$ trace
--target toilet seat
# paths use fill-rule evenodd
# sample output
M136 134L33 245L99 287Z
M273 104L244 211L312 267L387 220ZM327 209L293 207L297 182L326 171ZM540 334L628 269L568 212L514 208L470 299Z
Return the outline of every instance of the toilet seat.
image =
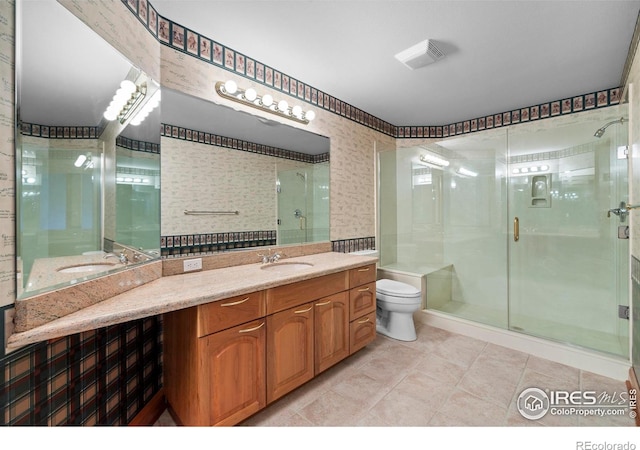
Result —
M420 290L410 285L396 281L387 279L381 279L376 282L376 289L378 293L387 296L402 298L412 298L419 297L421 293Z

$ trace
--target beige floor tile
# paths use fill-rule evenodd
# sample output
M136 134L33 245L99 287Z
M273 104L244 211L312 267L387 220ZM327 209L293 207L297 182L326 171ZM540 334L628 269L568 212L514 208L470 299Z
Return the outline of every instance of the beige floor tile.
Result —
M486 345L486 342L465 336L457 335L451 335L448 339L444 340L440 345L435 348L433 352L439 356L448 360L465 368L470 367L480 354Z
M483 352L467 371L461 381L459 382L458 387L473 395L488 401L493 402L505 408L512 402L524 370L524 362L518 362L499 360L487 355Z
M430 353L422 357L415 369L436 380L455 385L461 380L465 372L464 368L441 357L433 353Z
M435 426L500 426L504 424L507 416L507 408L474 396L462 390L456 390L449 398L445 405L434 416L428 425Z
M578 383L580 376L580 371L579 369L562 364L535 356L530 356L527 362L527 368L533 371L556 378L565 379L573 383Z
M363 417L367 413L363 403L343 396L333 391L327 391L317 399L300 410L299 414L314 425L319 426L355 426Z

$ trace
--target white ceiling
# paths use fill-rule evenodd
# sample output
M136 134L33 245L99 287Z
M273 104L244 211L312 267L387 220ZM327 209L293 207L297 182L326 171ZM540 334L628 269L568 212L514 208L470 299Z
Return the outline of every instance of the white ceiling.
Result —
M161 15L319 89L395 125L433 125L446 124L618 86L640 7L640 1L506 1L294 0L156 0L151 2ZM427 38L435 41L446 57L438 62L412 72L393 57L396 53Z
M640 1L512 1L294 0L156 0L151 2L158 13L196 32L200 33L395 125L433 125L446 124L619 86L640 5ZM22 119L34 123L64 125L97 125L120 80L125 78L130 64L53 0L27 0L17 3L24 18L19 49L18 77L20 81ZM412 71L394 59L394 54L429 37L447 56L432 65ZM163 119L169 108L163 99ZM177 121L181 111L173 111Z

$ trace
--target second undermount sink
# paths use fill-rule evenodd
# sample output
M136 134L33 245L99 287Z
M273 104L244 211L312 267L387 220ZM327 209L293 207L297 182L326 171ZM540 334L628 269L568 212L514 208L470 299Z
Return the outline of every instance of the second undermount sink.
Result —
M85 264L75 265L64 267L57 269L58 272L63 273L82 273L97 272L107 270L114 267L116 265L113 263L104 262L106 263L91 263Z
M280 262L265 264L261 266L261 270L266 270L271 272L284 273L295 272L311 268L313 264L305 262L293 262L283 261L285 262Z

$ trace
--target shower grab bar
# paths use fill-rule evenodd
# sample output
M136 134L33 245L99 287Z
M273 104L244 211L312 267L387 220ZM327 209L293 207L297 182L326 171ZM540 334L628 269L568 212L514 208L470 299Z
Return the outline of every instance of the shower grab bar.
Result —
M514 230L514 242L518 242L519 240L519 218L515 216L513 224Z
M184 214L187 215L239 215L239 211L206 211L188 210L184 210Z

